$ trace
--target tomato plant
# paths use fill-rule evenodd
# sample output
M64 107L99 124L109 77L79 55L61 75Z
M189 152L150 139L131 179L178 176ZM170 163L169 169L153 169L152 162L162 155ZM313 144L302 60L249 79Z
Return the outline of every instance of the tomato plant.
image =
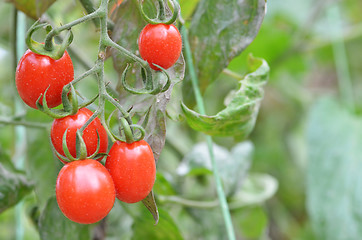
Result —
M62 144L63 136L66 130L67 132L66 141L69 151L73 157L76 157L76 134L77 130L81 128L93 114L93 112L86 108L80 108L76 114L62 118L54 120L51 129L51 140L54 147L57 152L64 156L64 152ZM106 131L100 122L99 118L95 118L84 130L82 136L86 146L87 150L87 156L91 155L97 150L98 140L99 135L99 153L106 153L108 146L108 136Z
M174 65L178 59L181 53L182 47L182 41L181 36L178 30L174 25L158 24L147 24L141 32L138 41L139 49L141 57L148 62L151 68L155 70L159 70L160 69L152 64L156 64L160 66L165 69L167 69Z
M216 232L205 228L215 224L206 222L200 211L194 212L192 208L210 208L205 219L219 221L220 210L213 209L220 205L229 239L236 239L232 225L228 202L233 203L233 209L238 208L241 177L246 165L234 160L220 162L217 145L213 144L212 136L223 137L240 141L253 129L267 77L268 67L264 60L250 57L250 73L235 73L225 69L231 60L241 53L255 36L265 11L265 1L240 1L234 4L224 4L218 0L201 0L191 4L190 15L182 17L178 0L125 1L93 0L79 0L82 7L62 1L58 6L67 6L61 13L53 10L32 25L25 34L24 27L29 22L23 14L14 13L14 37L26 35L16 39L13 54L19 61L16 77L17 88L23 101L36 110L23 107L20 99L7 98L9 106L0 104L0 110L8 116L0 116L0 124L22 125L29 128L44 129L41 133L17 126L2 134L8 146L13 141L8 159L20 159L13 164L0 162L1 212L21 201L26 191L35 190L31 199L32 210L24 209L31 204L18 204L16 212L16 232L21 235L23 212L29 212L41 239L107 239L115 236L119 239L206 239L212 236L225 236L225 232ZM203 101L204 90L219 77L235 78L239 83L226 84L218 93L211 92L214 102L227 96L227 107L214 115L208 116ZM185 124L176 124L167 130L169 137L178 139L166 139L168 117L176 121L184 120L195 130L211 135L206 137L193 133L186 133ZM251 156L250 148L241 147L234 150L232 140L223 142L240 161L247 163L243 156ZM176 223L186 227L197 220L205 230L190 231L180 234ZM205 138L208 149L195 150L195 155L188 156L189 147ZM127 203L141 202L146 208L132 208L117 201L114 209L110 212L116 198ZM215 184L208 184L208 176L194 179L194 168L200 176L214 173ZM93 226L80 226L72 221L85 224L97 222L111 212L108 218ZM59 161L52 161L53 153L65 164L59 173ZM61 16L69 9L78 16ZM70 52L76 68L75 77L72 63L66 50ZM53 149L48 146L49 140L43 132L49 132ZM157 176L158 181L155 187L157 161L161 163ZM153 222L161 224L152 235ZM5 235L5 239L22 239L17 236ZM107 155L105 166L98 160ZM114 69L110 67L109 57L113 59ZM107 151L108 141L114 145ZM240 89L229 89L229 87L238 85ZM7 158L1 150L0 154L3 160ZM55 188L52 180L58 176ZM177 211L170 210L176 203ZM85 108L92 105L93 112ZM71 45L75 38L78 45ZM154 219L146 217L150 212ZM4 56L0 47L0 58ZM88 28L92 22L95 28ZM13 87L10 83L4 89ZM195 111L195 103L200 113ZM186 143L189 138L193 144ZM92 44L98 44L93 50ZM90 100L89 95L96 96Z
M111 176L105 167L100 163L92 159L87 159L85 160L79 160L68 163L61 169L57 178L56 185L56 197L59 207L66 217L75 222L85 224L89 224L97 222L105 217L113 207L115 198L115 188Z
M17 67L15 80L18 92L22 100L29 106L36 109L36 103L39 97L47 90L46 97L48 107L52 108L60 105L62 101L61 97L62 91L64 86L72 81L74 77L74 71L72 61L66 50L60 59L56 60L44 55L40 55L35 53L30 50L27 50L20 60Z
M156 171L156 166L152 150L146 141L143 140L129 143L119 141L115 142L109 152L105 165L111 175L115 185L117 198L123 202L134 203L143 200L150 192L154 184Z

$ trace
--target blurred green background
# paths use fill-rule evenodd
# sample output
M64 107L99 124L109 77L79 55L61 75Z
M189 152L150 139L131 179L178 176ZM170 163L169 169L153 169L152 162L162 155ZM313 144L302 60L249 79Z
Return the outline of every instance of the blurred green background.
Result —
M246 74L246 58L249 53L265 59L270 65L270 76L255 128L249 138L250 150L242 150L250 155L249 179L250 183L250 196L266 195L231 210L238 239L308 240L319 239L359 240L362 235L362 220L360 206L362 202L362 178L357 170L362 168L360 127L362 103L362 2L358 0L331 1L325 0L286 1L272 0L267 2L267 13L258 35L250 46L230 63L228 69L241 75ZM158 163L159 174L155 190L158 203L161 209L160 232L179 231L184 239L226 239L219 208L183 208L181 204L168 199L167 194L200 201L213 200L215 196L213 180L210 175L191 174L186 177L180 174L182 164L192 158L192 152L198 156L207 150L198 144L204 140L203 135L190 130L186 123L168 120L166 144ZM14 84L14 69L12 51L13 44L12 29L14 9L12 4L3 2L0 6L0 117L14 116L14 99L18 98ZM26 132L28 157L34 163L27 165L29 175L37 175L36 184L44 185L34 191L44 191L43 195L49 197L54 189L56 173L61 167L50 150L47 131L30 129ZM105 239L127 239L131 238L132 212L140 212L141 205L126 207L118 203L109 219L109 234ZM224 107L223 100L229 91L236 87L237 81L225 72L207 89L204 95L207 113L214 114ZM98 37L91 22L74 29L75 40L73 44L83 59L92 64L96 58ZM83 14L83 10L77 1L56 1L48 11L46 16L57 24L71 21ZM38 199L33 192L25 198L21 212L24 228L24 239L40 239L30 214L36 214L35 203L40 202L40 209L44 208L47 198ZM22 150L15 146L14 127L0 124L0 153L2 158L15 158ZM15 207L0 214L0 239L15 239L17 228ZM213 138L218 146L221 157L231 153L238 144L232 138ZM26 120L50 123L52 119L32 109L26 109ZM183 16L186 20L190 19L198 1L182 0L181 7ZM89 80L78 87L89 99L96 91L96 81ZM106 61L106 77L115 85L118 78L117 72L113 70L112 58ZM146 217L132 230L152 228L153 223ZM86 69L79 59L74 61L76 76ZM162 212L174 221L176 226L162 225ZM258 173L264 174L259 187L252 179ZM318 100L327 96L333 99L324 101L341 102L338 106ZM351 108L347 98L352 96L355 107ZM132 239L147 239L140 235L134 235ZM245 179L243 188L247 192L248 183ZM157 239L171 239L167 234ZM353 88L349 92L349 79ZM340 161L350 164L346 168ZM333 185L333 179L339 180Z

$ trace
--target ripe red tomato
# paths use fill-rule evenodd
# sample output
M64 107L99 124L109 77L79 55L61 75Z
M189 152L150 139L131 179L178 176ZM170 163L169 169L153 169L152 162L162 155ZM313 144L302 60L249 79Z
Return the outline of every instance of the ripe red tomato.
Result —
M105 217L113 207L115 199L115 190L112 178L106 168L100 163L92 159L84 159L71 162L64 165L58 175L56 183L56 198L60 209L66 217L75 222L85 224L89 224L97 222Z
M178 59L181 53L182 47L182 39L180 34L178 30L174 25L158 24L155 25L149 24L141 31L138 41L139 49L141 57L148 62L151 68L155 70L161 70L152 64L154 63L166 69L171 68Z
M51 129L51 140L54 147L57 152L64 156L65 156L63 149L62 142L64 133L68 128L66 140L69 151L73 157L76 157L76 131L82 127L91 116L92 116L93 112L86 108L80 108L76 114L62 118L54 120ZM99 153L106 153L108 146L108 136L106 131L100 122L99 118L95 118L84 130L82 136L86 145L87 149L87 156L91 156L97 149L98 140L97 131L99 135L100 146L99 149Z
M142 200L150 193L154 184L156 175L156 166L152 150L146 141L142 140L130 144L119 141L115 142L109 152L105 165L111 175L115 185L116 191L116 197L120 200L127 203L134 203Z
M20 60L17 67L15 79L18 92L23 101L32 108L36 108L36 102L42 93L43 94L49 86L49 88L46 94L47 105L51 108L55 107L61 104L61 95L63 87L74 79L74 70L72 61L67 52L65 51L64 55L59 60L55 60L47 56L35 54L31 50L27 50Z

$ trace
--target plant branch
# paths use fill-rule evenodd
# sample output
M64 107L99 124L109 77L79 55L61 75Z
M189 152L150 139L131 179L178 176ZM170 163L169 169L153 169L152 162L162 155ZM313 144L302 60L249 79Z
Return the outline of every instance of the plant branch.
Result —
M206 138L209 151L210 158L212 162L213 173L216 184L216 189L225 224L229 240L235 240L235 234L228 205L219 174L218 169L213 150L213 142L211 136L206 135ZM194 92L198 108L201 114L205 114L205 109L203 99L200 90L198 81L194 67L190 45L189 45L187 29L183 26L181 26L181 32L184 44L185 58L191 79Z
M32 128L48 128L50 125L51 124L35 122L21 121L13 120L4 118L0 118L0 124L9 125L22 126Z
M53 46L52 39L61 32L65 30L69 30L74 26L87 21L100 17L102 13L103 12L98 9L97 10L91 13L73 21L69 23L64 25L57 28L52 29L48 34L45 39L45 43L44 48L47 50L51 50Z

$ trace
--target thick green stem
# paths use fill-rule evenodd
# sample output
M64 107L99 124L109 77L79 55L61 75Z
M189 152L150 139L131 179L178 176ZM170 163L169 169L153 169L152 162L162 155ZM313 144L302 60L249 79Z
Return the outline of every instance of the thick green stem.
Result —
M86 10L87 14L93 13L96 9L95 9L92 1L90 0L80 0L80 2L84 8ZM114 24L111 20L107 19L107 26L108 30L113 30L114 26ZM98 19L93 19L94 24L98 29L100 26L100 24Z
M225 224L229 240L235 240L235 235L230 213L228 205L225 194L223 190L221 179L218 171L218 167L214 157L213 146L213 142L211 136L206 136L207 143L209 151L210 158L212 162L213 172L216 184L216 188L220 205L222 211ZM201 114L206 114L203 99L200 90L197 76L194 67L191 50L188 39L187 29L183 25L181 28L181 32L184 44L185 58L191 79L194 92L198 108Z
M168 196L158 195L158 200L162 202L171 202L180 204L188 207L199 208L214 208L218 206L219 206L219 202L217 199L212 201L198 201L187 199L182 198L178 196Z
M49 32L45 39L45 44L44 46L45 50L50 51L53 49L53 45L52 40L56 35L65 30L69 30L74 26L87 21L97 18L103 13L98 9L92 13L85 16L74 21L57 28L54 29Z
M32 128L47 128L51 125L48 124L35 122L21 121L17 121L8 119L0 118L0 124L11 125L27 127Z
M14 25L13 29L16 31L15 36L16 45L14 49L14 57L19 61L26 48L24 40L26 31L26 16L22 13L14 10L15 18ZM16 168L20 170L24 169L26 154L27 145L26 138L26 129L22 126L17 125L14 130L15 130L15 147L16 151L13 156ZM23 201L16 205L16 219L15 217L16 225L16 229L15 240L23 240L24 236L24 225L22 216L23 214ZM15 115L23 114L24 109L20 99L16 97L15 102Z

